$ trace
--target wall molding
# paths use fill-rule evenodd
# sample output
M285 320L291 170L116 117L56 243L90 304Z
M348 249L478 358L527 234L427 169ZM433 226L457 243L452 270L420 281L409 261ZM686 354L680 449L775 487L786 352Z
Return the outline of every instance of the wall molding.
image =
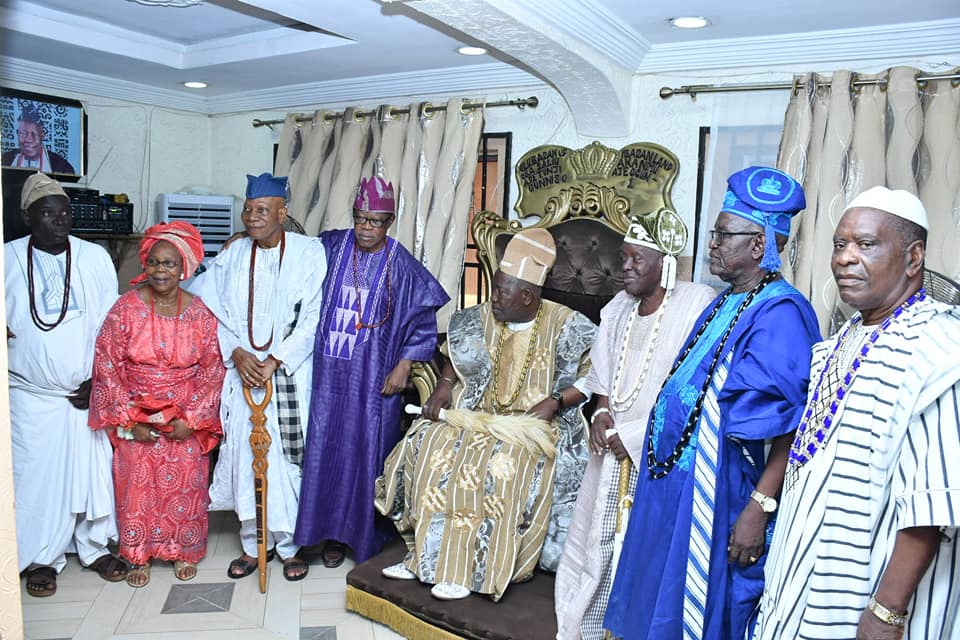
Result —
M0 80L40 86L53 91L60 90L209 115L216 115L268 109L284 109L344 102L369 102L373 100L398 96L439 94L444 95L470 94L476 96L505 87L542 86L544 81L527 72L503 63L480 64L471 66L382 75L286 86L273 89L243 92L207 97L197 94L158 88L147 85L37 63L0 55Z
M755 68L785 65L810 65L820 63L875 59L882 60L908 59L948 54L956 55L960 50L960 19L877 27L811 32L798 34L704 41L685 44L654 45L636 71L643 74L680 71L693 72L710 69Z

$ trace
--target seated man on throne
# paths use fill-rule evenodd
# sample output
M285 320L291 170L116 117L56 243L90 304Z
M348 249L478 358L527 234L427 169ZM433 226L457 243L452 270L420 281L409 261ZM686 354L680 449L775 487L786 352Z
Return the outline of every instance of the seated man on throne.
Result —
M385 577L415 580L434 585L430 593L441 599L460 599L475 591L499 600L510 583L531 578L537 564L555 571L587 458L583 418L579 408L587 396L578 389L590 367L589 354L597 329L586 316L541 297L541 288L557 256L552 236L545 229L527 229L510 239L494 277L490 301L456 313L450 320L445 351L447 357L438 384L423 409L425 419L417 422L387 458L383 476L377 482L376 507L395 522L409 549L403 562L384 568Z

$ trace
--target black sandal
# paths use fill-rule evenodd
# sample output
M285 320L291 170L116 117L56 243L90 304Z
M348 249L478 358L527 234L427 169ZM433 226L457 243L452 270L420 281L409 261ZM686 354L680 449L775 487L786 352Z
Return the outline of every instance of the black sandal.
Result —
M327 541L321 554L325 568L336 568L342 565L345 559L346 549L346 544L331 540Z
M240 579L250 575L258 569L258 562L256 557L244 555L230 562L227 573L228 577L234 579ZM275 550L271 549L266 556L266 561L269 562L273 560L275 556Z
M305 578L309 570L309 564L303 559L298 556L294 556L283 561L283 570L285 579L289 581L298 581Z
M49 597L54 595L57 590L57 574L54 568L49 566L41 566L26 572L26 592L30 595L36 597Z
M116 582L123 581L126 577L129 568L126 562L110 553L107 553L97 559L85 568L95 571L103 580L110 582Z

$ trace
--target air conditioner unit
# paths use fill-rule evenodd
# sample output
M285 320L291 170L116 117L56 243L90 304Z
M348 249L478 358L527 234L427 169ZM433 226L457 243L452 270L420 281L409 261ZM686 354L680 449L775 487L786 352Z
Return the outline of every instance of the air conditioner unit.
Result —
M234 217L233 212L234 200L232 196L169 193L159 195L157 199L158 216L164 223L178 220L190 223L197 227L202 234L205 256L215 256L225 241L234 233Z

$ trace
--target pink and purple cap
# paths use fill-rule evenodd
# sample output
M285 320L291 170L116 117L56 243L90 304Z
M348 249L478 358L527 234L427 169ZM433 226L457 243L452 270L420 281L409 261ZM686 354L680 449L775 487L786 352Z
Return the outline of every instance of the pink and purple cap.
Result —
M377 213L395 213L395 198L393 185L377 175L370 178L362 178L356 196L353 206L355 210Z

